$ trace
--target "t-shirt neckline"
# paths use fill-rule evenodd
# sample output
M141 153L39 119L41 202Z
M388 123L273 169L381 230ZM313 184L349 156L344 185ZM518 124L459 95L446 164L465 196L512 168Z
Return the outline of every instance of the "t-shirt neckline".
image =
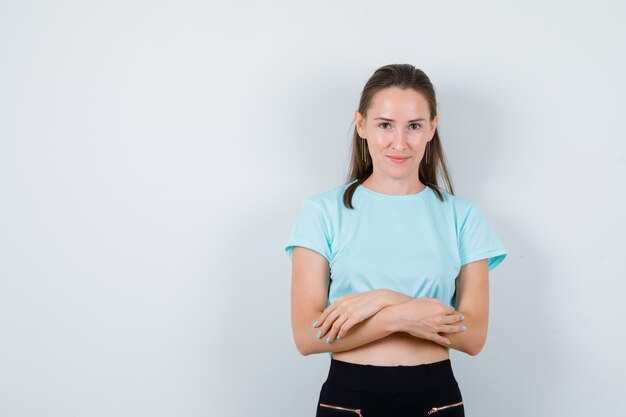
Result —
M393 200L412 200L421 198L425 196L429 192L430 188L428 185L422 190L420 192L412 194L395 195L391 194L386 194L382 193L372 190L361 184L360 183L356 190L360 189L364 192L370 195L376 196L382 198Z

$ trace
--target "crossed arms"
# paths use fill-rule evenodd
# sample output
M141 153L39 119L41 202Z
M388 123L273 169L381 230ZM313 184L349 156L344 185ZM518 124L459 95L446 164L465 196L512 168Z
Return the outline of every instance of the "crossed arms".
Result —
M427 297L414 298L388 289L376 290L339 297L335 302L326 308L329 268L328 261L320 254L307 248L294 246L292 256L291 316L293 334L298 351L303 355L327 352L339 352L353 349L397 332L404 332L475 356L481 351L486 341L488 326L489 293L487 260L483 259L463 265L456 280L456 296L458 309L445 305L438 300Z

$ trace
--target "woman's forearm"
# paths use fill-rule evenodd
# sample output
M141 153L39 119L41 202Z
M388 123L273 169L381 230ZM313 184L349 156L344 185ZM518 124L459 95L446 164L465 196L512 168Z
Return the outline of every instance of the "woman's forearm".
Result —
M332 340L328 344L326 340L328 334L318 339L317 336L320 328L311 328L307 327L305 331L299 334L305 338L304 343L300 342L300 346L299 350L305 355L314 353L335 352L350 350L388 336L396 331L396 319L391 308L392 306L397 305L412 299L412 297L406 295L392 290L385 289L377 290L381 297L380 302L381 309L371 317L353 326L348 331L343 338Z
M309 325L309 330L303 333L307 340L302 345L301 353L305 355L328 352L338 352L350 350L388 336L395 332L396 325L395 315L391 305L383 308L371 317L351 327L344 337L338 340L334 340L329 343L327 343L325 338L317 338L318 329L314 328Z
M465 316L462 324L466 326L466 330L459 333L439 333L443 336L449 339L452 343L447 347L464 352L472 356L476 356L482 349L486 341L487 333L487 321L477 319L472 313L459 312Z

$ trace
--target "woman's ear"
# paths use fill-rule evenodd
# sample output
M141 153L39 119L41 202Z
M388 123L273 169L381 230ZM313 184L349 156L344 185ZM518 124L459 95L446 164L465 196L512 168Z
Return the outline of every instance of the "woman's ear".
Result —
M362 138L364 138L363 125L363 118L360 112L358 111L359 110L355 111L355 124L357 131L358 135Z
M433 119L431 123L431 140L433 135L434 136L435 131L438 124L439 119L439 115L437 113Z

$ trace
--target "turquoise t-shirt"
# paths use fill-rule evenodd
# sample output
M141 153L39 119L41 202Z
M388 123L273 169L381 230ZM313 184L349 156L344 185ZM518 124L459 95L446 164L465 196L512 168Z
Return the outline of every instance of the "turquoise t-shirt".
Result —
M455 297L455 280L464 264L488 258L488 270L492 270L503 261L507 253L495 230L476 203L441 190L444 197L443 203L431 188L427 187L419 193L407 195L392 195L379 193L362 186L356 188L352 201L353 209L346 208L343 203L343 193L349 184L344 184L307 198L304 202L296 218L285 248L290 258L294 246L302 246L316 251L327 259L330 269L330 281L327 305L332 304L339 296L383 288L393 290L415 298L425 296L439 299L445 304L457 307Z

